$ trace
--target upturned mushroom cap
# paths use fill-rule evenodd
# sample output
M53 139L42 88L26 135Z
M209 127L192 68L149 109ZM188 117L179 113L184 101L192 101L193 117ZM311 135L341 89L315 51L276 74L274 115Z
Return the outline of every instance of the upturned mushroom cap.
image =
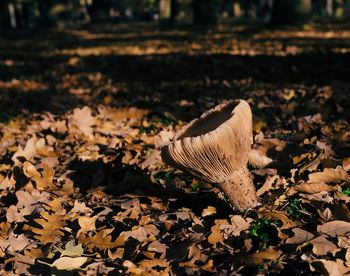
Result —
M163 161L172 166L181 170L189 173L196 177L212 183L218 183L220 187L225 186L224 192L234 206L240 209L254 207L257 203L255 189L252 183L249 172L245 174L247 179L237 176L241 170L245 171L252 142L252 116L249 104L243 100L239 100L225 104L221 104L206 112L199 118L192 121L175 136L174 142L165 146L161 150L161 154ZM235 198L240 196L249 198L246 204L239 204ZM237 191L230 191L231 187ZM221 183L232 183L223 185Z

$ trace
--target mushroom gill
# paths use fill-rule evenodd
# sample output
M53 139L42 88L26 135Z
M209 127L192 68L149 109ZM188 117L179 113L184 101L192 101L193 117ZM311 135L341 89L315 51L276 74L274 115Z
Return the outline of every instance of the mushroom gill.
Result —
M161 155L164 162L170 165L205 181L218 184L219 189L221 189L232 204L237 209L242 210L255 207L258 203L255 188L252 182L252 178L247 168L248 158L252 143L252 116L249 104L243 100L239 100L225 104L221 104L206 112L199 118L192 121L179 132L174 138L174 142L167 145L161 148Z

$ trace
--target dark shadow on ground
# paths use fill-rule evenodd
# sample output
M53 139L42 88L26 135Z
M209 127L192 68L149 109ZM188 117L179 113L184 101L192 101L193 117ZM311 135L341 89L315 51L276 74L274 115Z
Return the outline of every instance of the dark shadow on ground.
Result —
M229 204L223 200L218 198L216 193L203 190L189 193L178 188L170 181L166 183L166 187L156 183L151 182L149 174L145 171L141 170L138 166L133 166L122 164L119 159L112 162L106 163L102 161L87 161L75 160L67 166L72 171L68 176L74 183L74 187L79 188L82 193L88 194L90 190L99 186L105 187L107 194L117 197L122 195L129 194L147 198L148 196L160 198L166 202L170 209L175 210L184 207L191 209L195 214L199 216L205 207L209 205L216 206L221 218L225 218L233 212Z
M191 106L199 105L205 108L226 99L247 97L251 91L261 89L278 93L280 87L292 87L302 85L309 87L330 85L336 87L339 93L345 93L350 84L349 77L350 52L336 53L335 49L342 48L346 50L350 47L346 39L295 38L294 33L268 38L254 36L266 32L265 26L248 24L231 25L213 30L168 29L162 30L153 25L145 26L143 34L139 28L123 26L112 28L41 33L31 36L27 34L9 34L0 40L0 121L6 121L16 116L47 111L58 114L82 105L94 106L103 103L118 107L127 107L131 106L153 110L173 112L177 118L187 120L195 115L191 113ZM298 44L302 52L283 56L267 52L264 45L269 42L273 45L282 45L282 50ZM225 53L232 46L238 49L236 54ZM29 80L38 84L40 89L24 83ZM224 53L216 53L212 48L221 46ZM134 47L124 53L117 52L130 46ZM194 50L193 43L199 44L199 49ZM20 82L16 85L10 84L14 79ZM259 51L251 56L249 50ZM147 49L154 51L149 54Z

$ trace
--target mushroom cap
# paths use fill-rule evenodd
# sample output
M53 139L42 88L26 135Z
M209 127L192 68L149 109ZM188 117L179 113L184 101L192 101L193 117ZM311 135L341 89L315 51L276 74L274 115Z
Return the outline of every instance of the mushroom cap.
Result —
M236 170L246 167L248 156L251 146L253 140L252 135L252 114L249 104L243 100L237 100L225 104L221 104L208 111L203 114L199 118L192 121L179 132L175 137L175 141L161 148L161 155L164 162L174 167L191 174L206 181L214 183L220 183L230 178Z

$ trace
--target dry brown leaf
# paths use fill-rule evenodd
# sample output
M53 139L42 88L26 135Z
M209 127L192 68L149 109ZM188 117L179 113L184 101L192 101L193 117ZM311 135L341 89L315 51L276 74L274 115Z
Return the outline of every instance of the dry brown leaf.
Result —
M250 259L255 263L258 264L262 263L266 260L271 261L276 260L282 255L282 251L278 250L277 251L275 247L269 247L263 251L250 255Z
M318 237L309 241L309 243L313 245L313 253L320 256L326 255L329 253L333 254L334 256L340 249L340 248L332 242L327 239L324 235L322 235Z
M342 162L342 166L345 171L349 171L350 169L350 157L346 158L344 158Z
M332 186L326 184L321 182L322 183L302 183L292 187L291 190L297 190L295 191L311 194L313 194L325 191L331 191L336 190L336 187Z
M25 161L23 165L23 171L25 175L29 178L33 178L37 177L40 178L41 176L41 175L37 170L33 164L27 161Z
M33 212L37 210L41 210L41 203L48 203L50 195L46 192L39 192L38 190L34 190L30 193L21 190L16 192L16 196L18 201L15 207L13 204L9 207L6 213L6 217L8 222L23 222L27 220L23 217L29 215Z
M317 271L323 275L337 276L341 276L343 275L337 262L328 260L321 259L313 262L311 264Z
M15 253L15 259L13 267L13 269L17 275L29 275L31 274L29 271L30 267L35 263L35 259L31 258L33 257L23 255L18 253Z
M231 236L231 235L235 236L239 236L242 232L246 231L250 226L251 222L252 224L252 219L250 218L244 218L240 215L235 215L231 217L230 222L232 223L228 224L222 224L221 223L220 228L224 235L224 238L227 238Z
M307 162L299 168L299 174L300 174L306 171L312 172L316 170L322 161L325 157L323 153L321 151L318 155L314 156L312 156L311 160Z
M79 236L78 240L92 252L94 248L98 248L102 250L110 249L121 246L125 243L126 240L123 234L119 235L119 237L114 241L112 241L112 236L110 235L113 230L114 229L102 229L95 235L91 237L87 235L83 234Z
M350 223L348 222L337 220L329 222L328 222L322 225L318 225L317 228L317 230L319 233L328 235L332 237L340 236L344 236L350 233Z
M148 251L156 252L161 253L159 259L164 259L165 257L168 246L158 241L152 241L148 246Z
M15 153L12 158L12 160L15 164L19 164L20 162L18 158L19 157L23 157L27 160L31 160L33 157L37 155L36 146L36 145L41 140L38 141L36 137L34 136L28 140L24 148L24 149L20 146L18 146L18 149Z
M163 260L155 259L149 260L145 259L147 260L143 260L138 263L137 263L142 272L142 273L138 275L169 275L170 273L169 261ZM159 274L159 269L162 272L160 273Z
M275 176L268 176L262 187L257 190L257 196L261 196L265 193L269 191L274 189L278 189L281 186L286 184L287 183L284 177L282 177L278 175L273 175Z
M312 157L312 153L308 152L306 153L304 153L298 156L294 156L293 159L293 163L294 165L298 164L306 158L308 158Z
M7 238L3 240L4 239L0 239L0 248L3 252L7 252L11 254L13 254L16 252L20 252L24 250L25 248L29 249L35 247L37 247L36 246L33 240L29 239L23 234L18 235L13 233L14 232L10 232Z
M78 216L78 221L80 228L78 232L77 233L77 237L82 233L87 233L88 231L95 230L96 228L96 221L98 217L98 216L89 217L87 216L80 216L79 218Z
M54 243L58 241L60 237L64 235L63 229L65 225L64 217L56 214L51 214L44 212L43 212L40 219L35 219L36 223L40 224L42 228L32 228L32 232L33 232L38 235L35 236L41 243L45 245L49 243Z
M74 132L75 129L85 135L92 135L93 131L92 126L96 125L96 121L94 117L92 116L92 112L90 108L86 106L81 109L77 108L73 109L73 113L69 118L69 125L70 131Z
M220 230L221 225L229 225L228 221L226 220L215 220L215 225L211 227L211 233L208 237L208 242L213 245L215 245L218 243L223 241L223 236Z
M108 257L113 260L118 259L122 259L124 254L124 250L125 252L124 248L117 248L117 249L113 254L112 252L109 248L108 251Z
M350 179L348 173L340 167L335 168L337 169L329 168L325 168L323 172L318 172L309 174L309 178L308 182L311 183L330 182L337 183L343 181L347 181Z
M256 135L255 138L256 143L261 145L261 147L259 147L259 150L261 150L266 153L269 149L273 149L277 151L281 151L285 148L287 144L285 141L277 139L278 138L265 138L264 135Z
M203 254L198 246L193 244L189 248L188 257L189 261L179 263L180 266L191 267L198 267L197 262L204 263L207 261L208 257L207 255Z
M56 267L59 270L74 270L79 268L85 264L87 262L88 258L86 257L62 257L56 260L55 260L52 266Z
M203 216L201 217L204 217L209 216L215 214L216 214L216 208L212 206L208 206L205 210L204 208L201 215Z
M311 233L300 228L295 228L291 230L294 232L294 236L291 237L286 240L286 243L289 244L301 244L312 239L313 239L314 235Z

